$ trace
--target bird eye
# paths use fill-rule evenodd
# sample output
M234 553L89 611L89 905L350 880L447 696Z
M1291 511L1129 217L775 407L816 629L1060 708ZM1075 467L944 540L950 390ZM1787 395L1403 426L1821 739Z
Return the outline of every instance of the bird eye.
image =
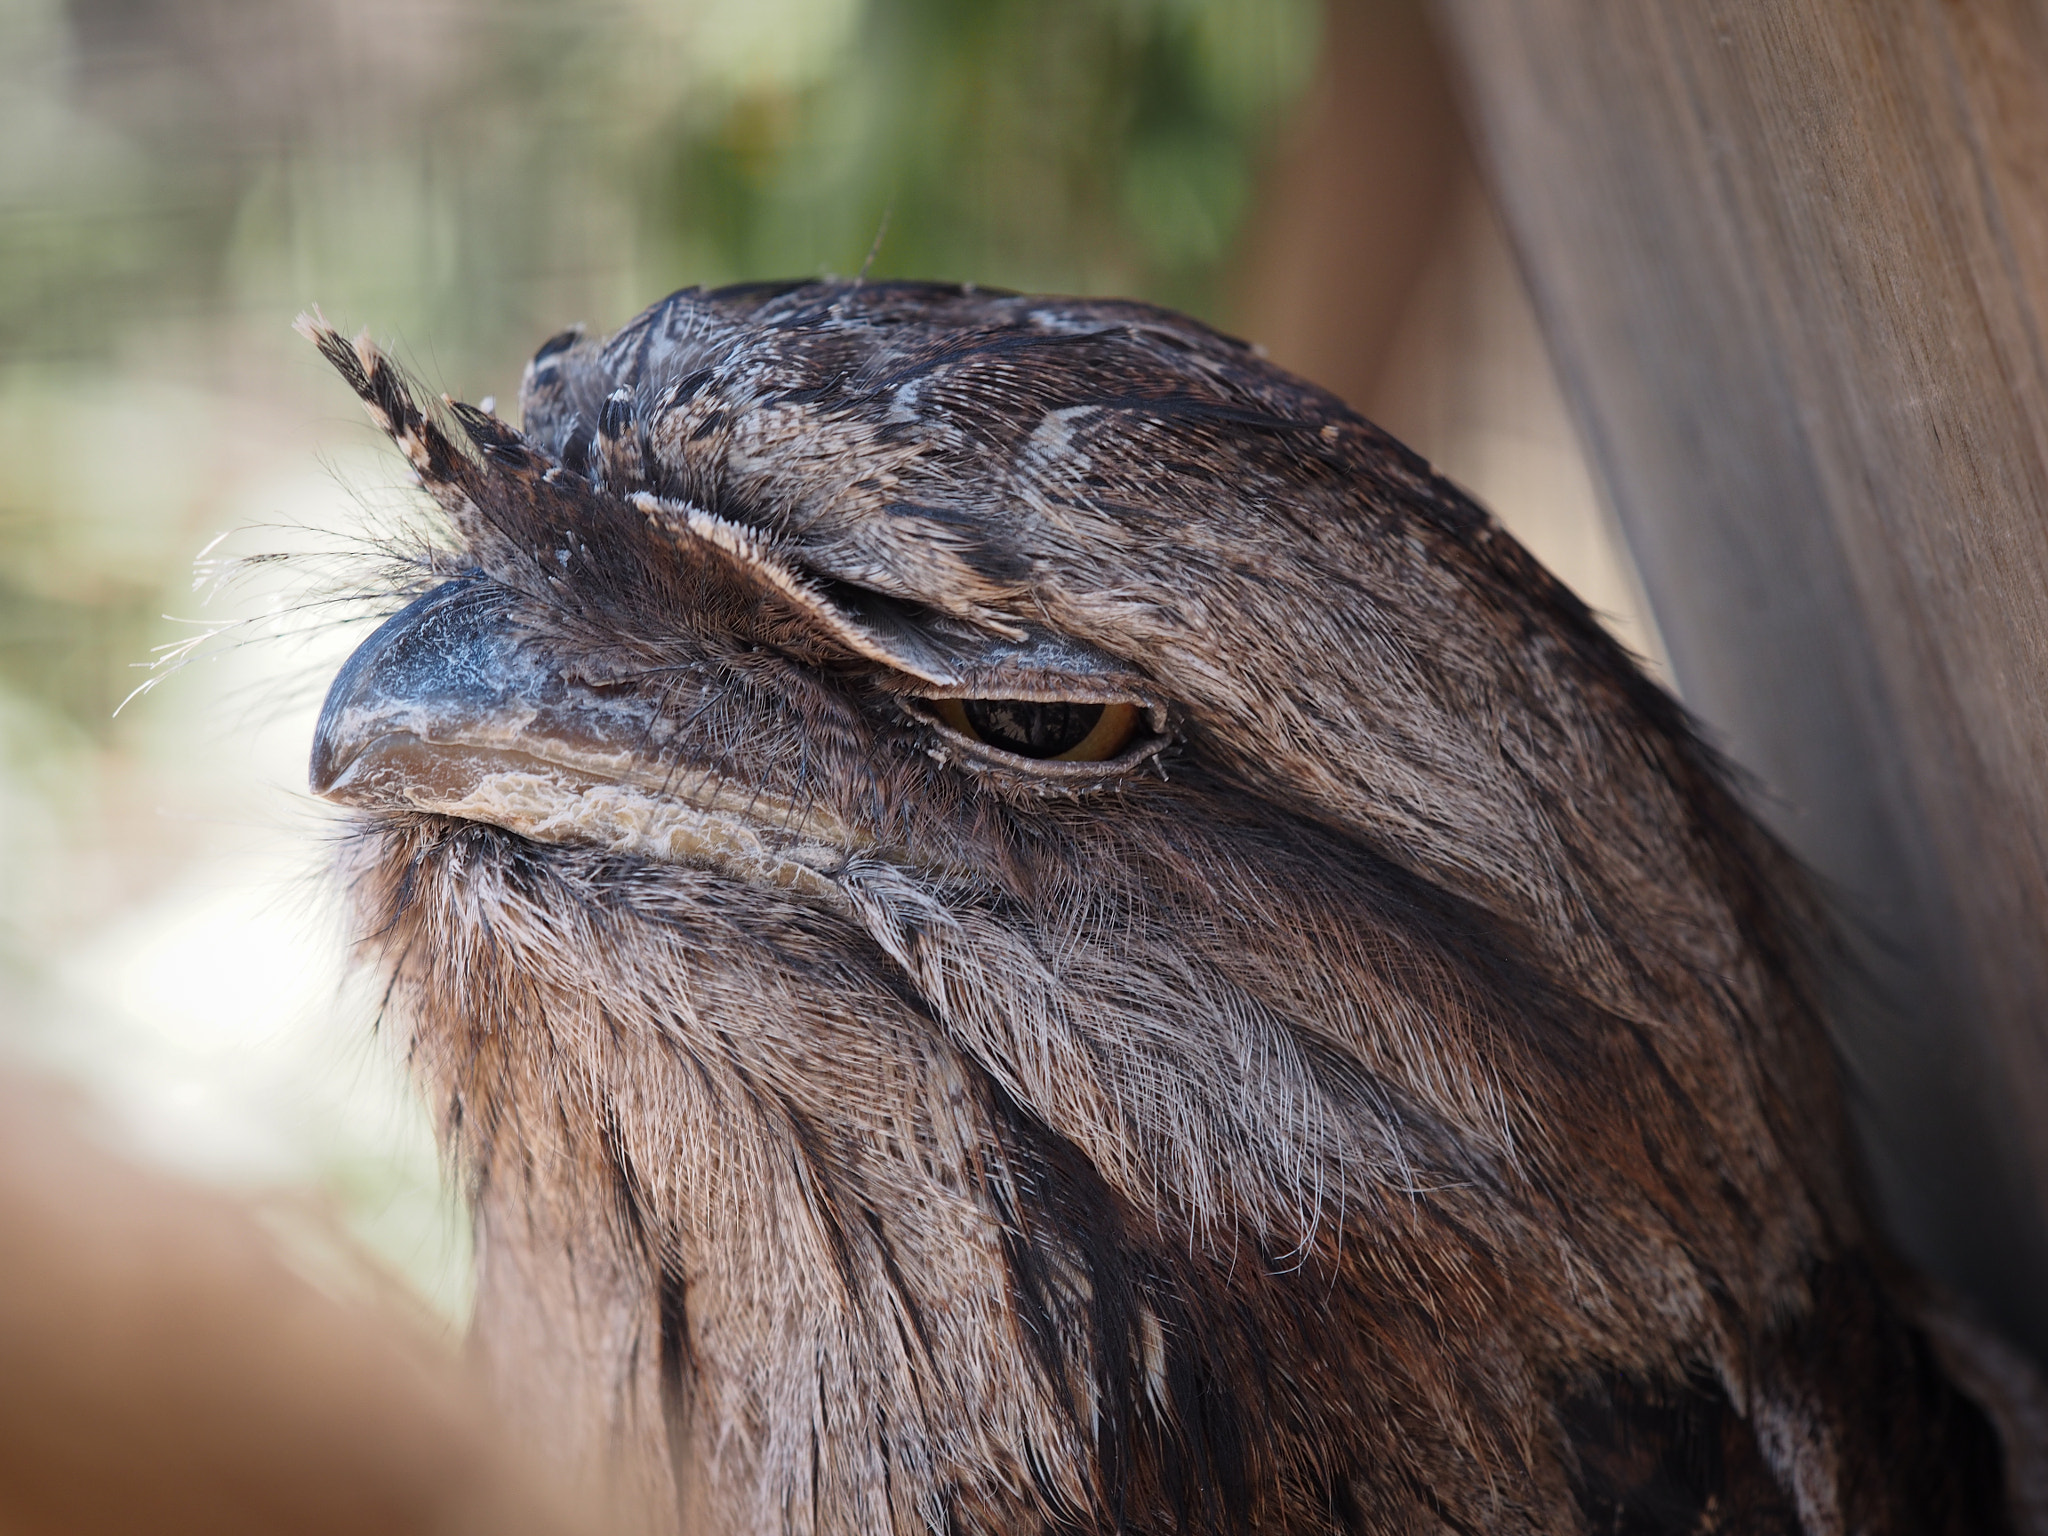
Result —
M929 701L944 724L976 741L1031 759L1072 762L1104 761L1122 751L1135 733L1141 716L1135 704L1119 702L1105 704L1074 701L1040 702L1008 699L942 698Z

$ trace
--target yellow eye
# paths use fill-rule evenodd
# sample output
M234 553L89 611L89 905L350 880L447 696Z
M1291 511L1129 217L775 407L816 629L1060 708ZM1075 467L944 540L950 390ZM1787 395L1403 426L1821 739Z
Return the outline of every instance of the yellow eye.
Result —
M1138 706L1123 702L1104 704L1070 701L1041 702L1003 699L943 698L929 700L941 720L958 732L980 742L1025 757L1049 761L1078 762L1104 761L1120 753L1136 733L1140 717Z

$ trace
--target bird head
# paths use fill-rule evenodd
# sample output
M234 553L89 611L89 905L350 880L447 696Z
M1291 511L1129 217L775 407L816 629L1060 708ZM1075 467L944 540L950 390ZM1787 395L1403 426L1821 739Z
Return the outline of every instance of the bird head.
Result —
M1487 512L1337 401L1197 323L1139 304L1030 298L927 285L818 283L674 294L603 342L570 331L541 347L523 381L520 428L455 402L431 411L371 344L310 328L444 511L453 534L420 595L368 639L334 682L313 748L313 788L351 811L347 878L478 1214L480 1346L553 1450L713 1529L1339 1529L1576 1529L1620 1422L1570 1405L1675 1401L1742 1418L1782 1384L1772 1339L1814 1307L1816 1276L1862 1245L1827 1052L1805 975L1803 886L1675 705Z

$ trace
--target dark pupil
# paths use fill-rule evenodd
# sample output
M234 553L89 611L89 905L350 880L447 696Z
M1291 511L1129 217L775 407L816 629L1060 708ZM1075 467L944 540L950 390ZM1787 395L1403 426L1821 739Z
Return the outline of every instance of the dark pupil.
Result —
M1102 715L1104 706L1098 703L1051 702L969 699L961 703L967 719L984 742L1023 756L1049 759L1074 748L1088 736Z

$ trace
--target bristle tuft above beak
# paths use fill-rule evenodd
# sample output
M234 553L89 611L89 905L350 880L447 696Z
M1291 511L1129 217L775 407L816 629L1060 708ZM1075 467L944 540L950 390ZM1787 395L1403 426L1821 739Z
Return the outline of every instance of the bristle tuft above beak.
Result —
M294 328L309 339L363 401L373 419L404 452L425 485L443 501L466 496L476 466L426 413L402 371L388 360L367 330L348 341L315 309L300 316ZM465 421L465 431L476 436Z

